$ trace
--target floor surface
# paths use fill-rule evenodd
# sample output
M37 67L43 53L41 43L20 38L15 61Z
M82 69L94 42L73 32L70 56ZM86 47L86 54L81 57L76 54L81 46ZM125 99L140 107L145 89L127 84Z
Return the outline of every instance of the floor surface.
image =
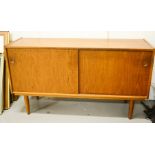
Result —
M126 103L118 101L105 101L85 100L65 99L45 98L41 97L38 101L36 97L30 97L30 101L31 113L30 115L27 115L25 111L25 107L23 97L21 97L18 99L19 100L14 102L9 110L4 111L2 115L0 117L0 122L9 123L43 123L59 123L57 122L66 123L103 123L101 122L108 123L150 123L150 120L146 119L144 114L142 105L138 103L135 104L135 105L134 113L132 121L127 118L128 110L128 103Z

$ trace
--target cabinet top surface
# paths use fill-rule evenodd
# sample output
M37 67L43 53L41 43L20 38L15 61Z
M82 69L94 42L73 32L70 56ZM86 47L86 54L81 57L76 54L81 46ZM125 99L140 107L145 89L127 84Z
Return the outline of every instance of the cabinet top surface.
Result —
M89 39L63 38L64 39L56 38L21 38L17 40L16 40L5 46L7 48L72 48L91 49L140 49L151 50L153 49L151 45L144 40L142 39Z

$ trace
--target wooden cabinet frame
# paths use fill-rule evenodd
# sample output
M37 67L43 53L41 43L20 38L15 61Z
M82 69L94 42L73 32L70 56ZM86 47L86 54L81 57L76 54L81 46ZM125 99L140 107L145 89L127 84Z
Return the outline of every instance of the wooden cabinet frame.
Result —
M3 94L4 101L3 99L4 103L3 104L3 109L7 109L6 110L10 108L10 88L9 83L8 72L7 68L9 68L5 65L7 65L7 62L6 64L4 59L4 82L3 81L4 85L4 94L3 92L4 96ZM0 31L0 36L3 36L4 38L4 45L7 45L9 43L10 39L10 35L9 31Z
M28 96L45 96L69 98L95 99L122 100L129 100L129 109L128 118L131 119L132 117L134 106L134 100L144 100L148 98L151 81L154 55L153 54L153 49L146 41L142 40L113 40L109 41L105 40L69 39L30 39L21 39L14 42L6 46L6 60L8 65L9 75L11 83L11 89L13 94L18 95L23 95L26 107L27 114L30 114L30 108ZM102 51L109 52L115 57L111 60L112 62L119 61L115 52L121 53L125 52L126 56L132 56L128 58L131 59L131 65L135 65L135 69L134 66L129 66L131 68L129 73L135 70L132 76L146 76L139 79L142 80L142 85L138 88L138 92L132 93L133 86L129 92L131 93L103 93L101 88L99 92L94 89L96 91L88 91L80 86L81 78L82 70L83 69L79 67L87 67L86 63L87 57L88 56L84 57L84 62L82 62L81 58L81 51L88 51L89 54L92 51L94 51L94 58L95 56L95 52L99 52L96 55L100 53L102 58L104 59L104 55L102 55ZM62 80L65 79L64 82L72 82L68 86L64 83L64 88L73 85L75 89L71 92L70 89L64 89L63 85L59 85L60 80L52 80L53 88L52 87L47 90L41 91L43 90L36 88L39 86L43 88L44 87L42 82L39 81L42 79L37 79L38 83L33 80L30 86L20 87L20 84L17 88L15 85L18 80L17 71L23 71L17 66L24 58L26 59L26 55L22 58L20 55L26 51L28 51L31 56L29 59L34 59L34 62L40 63L41 59L41 55L47 53L45 52L52 49L59 53L59 49L64 50L63 55L65 62L63 65L68 66L68 69L63 66L64 68L62 72L65 74L64 69L67 75L59 74L61 68L60 66L57 68L58 74L54 73L57 73L52 71L55 70L54 65L49 60L45 61L45 66L40 68L42 70L37 70L40 74L45 73L47 77L49 77L47 81L44 82L50 82L50 76L43 70L46 66L46 65L50 64L51 70L55 76L62 76ZM65 55L69 49L78 53L73 57L67 58ZM56 64L58 60L58 53L53 55L48 52L52 59ZM29 63L33 64L32 61L27 60L27 63L23 61L22 68L25 69L30 65L26 64ZM143 85L146 90L147 91L143 90L143 93L140 93L140 89ZM88 70L88 76L92 77L93 73L89 75L90 68L89 67L85 69ZM134 53L135 51L137 59L136 59L129 53ZM119 66L124 65L125 61L121 61ZM100 70L100 64L98 64L98 69L96 75ZM139 64L137 64L136 60L140 60ZM98 61L93 59L95 69L95 61ZM37 52L42 51L38 56ZM34 74L36 79L37 75L38 74ZM100 59L100 55L96 57ZM101 66L102 64L102 60L100 60ZM107 74L103 74L99 74L102 76ZM61 77L56 77L54 78L58 79ZM86 85L85 81L82 85ZM74 54L71 51L70 55ZM136 74L136 69L139 72ZM94 83L95 79L92 78ZM78 72L74 72L75 69ZM109 59L110 57L105 56ZM32 78L30 73L30 78ZM100 79L100 84L102 81ZM87 64L90 65L90 62ZM137 69L140 68L140 71ZM149 74L145 75L144 73ZM91 85L91 82L88 83ZM73 65L75 68L73 69ZM105 63L107 65L109 64ZM115 63L112 64L115 65Z

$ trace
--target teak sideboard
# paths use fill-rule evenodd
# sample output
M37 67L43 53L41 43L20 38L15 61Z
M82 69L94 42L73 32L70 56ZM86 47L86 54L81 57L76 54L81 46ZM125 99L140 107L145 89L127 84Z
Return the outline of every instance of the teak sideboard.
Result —
M134 100L144 100L148 98L151 80L153 64L153 49L145 40L131 39L116 39L112 40L96 39L70 39L26 38L22 38L7 45L5 54L8 66L10 80L12 93L16 95L23 95L25 100L26 110L28 114L30 113L29 96L45 96L69 98L101 99L122 100L129 100L129 107L128 118L131 119L134 107Z

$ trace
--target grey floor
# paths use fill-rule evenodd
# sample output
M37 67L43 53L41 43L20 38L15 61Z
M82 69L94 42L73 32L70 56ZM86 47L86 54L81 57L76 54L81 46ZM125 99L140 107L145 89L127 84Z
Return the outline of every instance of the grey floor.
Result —
M133 117L135 117L131 120L130 121L127 117L128 109L128 103L126 103L118 101L100 101L84 100L66 99L44 98L43 97L38 100L34 97L30 97L31 114L27 115L25 111L25 107L23 99L23 97L19 97L18 101L14 102L9 110L5 110L1 116L0 117L0 122L9 122L16 123L20 122L27 123L34 123L63 122L80 123L89 122L94 123L98 122L113 123L150 123L150 120L146 119L144 114L142 105L138 103L135 104L134 114Z

